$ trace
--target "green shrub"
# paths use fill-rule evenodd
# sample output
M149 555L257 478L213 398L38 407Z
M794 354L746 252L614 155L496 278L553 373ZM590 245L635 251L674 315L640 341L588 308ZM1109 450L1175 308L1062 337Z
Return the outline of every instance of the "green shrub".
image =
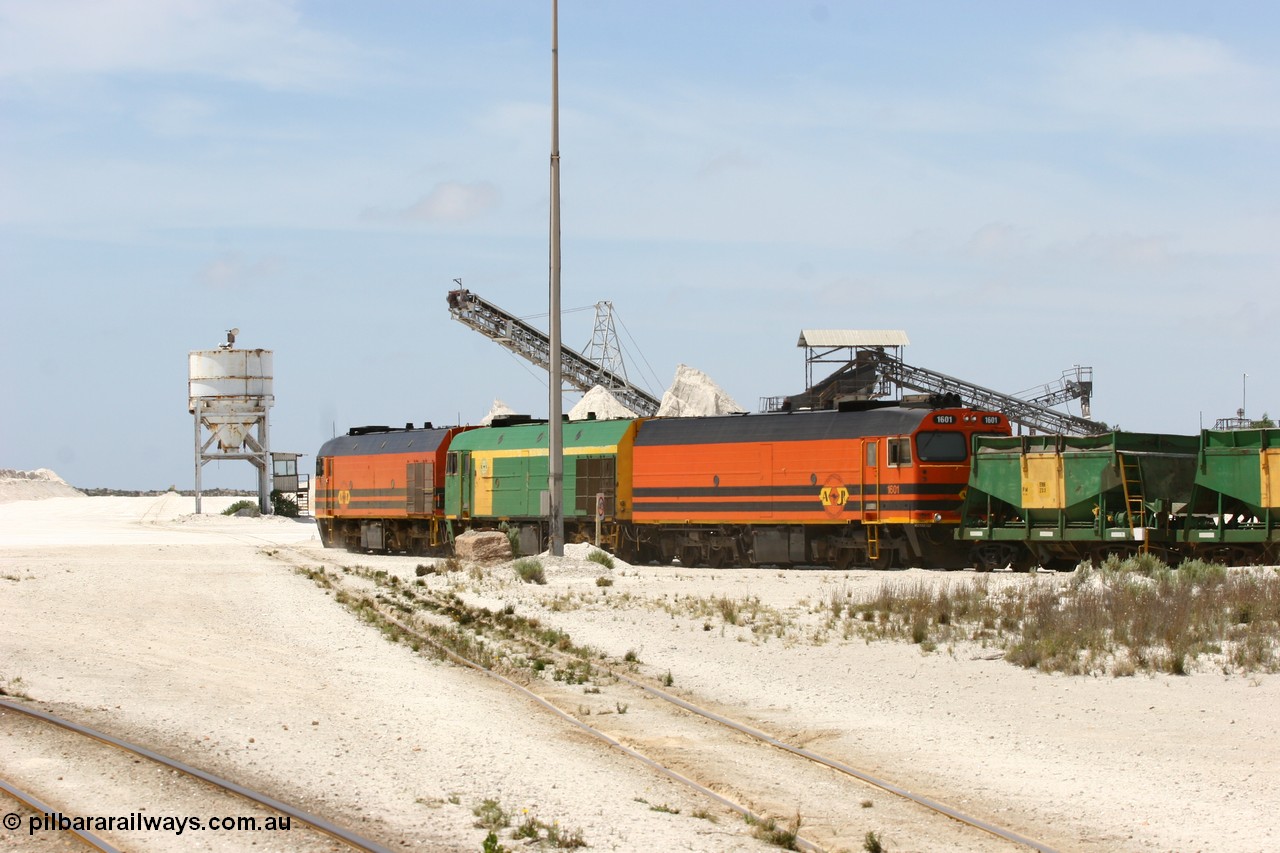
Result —
M298 505L293 497L278 490L273 490L270 494L270 499L273 509L275 515L288 518L297 518L301 514Z
M600 565L608 569L614 568L614 562L611 556L605 552L600 550L593 550L588 554L587 559Z
M228 516L236 515L240 511L244 509L252 509L254 517L259 515L259 509L257 501L247 499L243 499L235 502L225 509L222 514Z
M544 568L541 562L534 558L523 558L513 563L513 568L517 575L526 583L546 584L546 580Z
M483 828L494 830L510 826L510 817L497 800L493 799L486 799L472 809L474 815L477 819L474 824L478 828Z
M519 545L519 528L507 525L505 522L500 525L500 529L504 532L508 540L510 547L512 556L517 557L521 556L521 551Z

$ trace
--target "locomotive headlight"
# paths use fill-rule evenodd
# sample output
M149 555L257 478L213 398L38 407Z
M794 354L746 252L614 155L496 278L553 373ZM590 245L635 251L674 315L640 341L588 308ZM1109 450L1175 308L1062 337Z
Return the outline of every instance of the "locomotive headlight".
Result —
M941 522L943 517L941 513L935 513L933 517L934 522Z

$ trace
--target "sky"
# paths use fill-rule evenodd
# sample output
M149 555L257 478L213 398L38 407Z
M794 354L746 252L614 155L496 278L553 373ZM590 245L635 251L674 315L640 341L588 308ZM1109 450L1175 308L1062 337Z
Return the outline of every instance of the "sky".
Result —
M1128 430L1192 434L1245 406L1248 416L1280 416L1275 334L1280 327L1280 4L1257 2L802 2L798 0L559 0L559 47L563 343L584 351L592 337L596 302L611 301L630 377L659 396L682 363L706 372L746 409L805 388L804 329L893 329L907 332L906 362L1009 393L1035 388L1079 364L1094 369L1093 417ZM194 484L194 423L187 406L187 353L220 345L236 326L238 347L273 351L272 449L304 453L305 469L324 440L359 424L475 423L500 399L516 411L547 415L547 375L449 316L445 298L455 282L543 328L547 324L551 117L551 3L531 0L165 0L0 0L0 468L51 468L76 487L189 488ZM255 470L242 460L207 463L202 485L256 489Z

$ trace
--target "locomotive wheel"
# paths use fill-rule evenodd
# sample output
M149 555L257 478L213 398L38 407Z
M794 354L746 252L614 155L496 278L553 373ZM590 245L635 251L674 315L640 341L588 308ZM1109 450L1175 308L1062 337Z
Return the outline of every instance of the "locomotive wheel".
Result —
M728 558L728 548L718 548L714 547L710 549L707 565L711 568L716 569L724 567Z
M868 559L867 563L870 568L876 570L886 570L892 567L894 554L893 550L883 548L875 559Z

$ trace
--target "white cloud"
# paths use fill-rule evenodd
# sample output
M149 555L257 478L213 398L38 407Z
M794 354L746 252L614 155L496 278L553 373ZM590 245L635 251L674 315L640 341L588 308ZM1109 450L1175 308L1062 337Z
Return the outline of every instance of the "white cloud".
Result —
M310 28L302 22L295 0L40 0L0 0L0 78L28 78L40 75L90 75L128 72L197 74L252 83L274 89L317 89L352 75L356 52L350 43Z
M1280 122L1280 78L1274 68L1251 62L1217 39L1180 33L1108 32L1077 39L1062 46L1049 75L1049 98L1074 114L1106 121L1110 126L1147 131L1192 131L1273 128Z
M1157 235L1105 234L1091 234L1075 243L1061 248L1063 254L1077 257L1109 267L1125 269L1157 269L1169 266L1175 259L1168 236Z
M1081 79L1089 77L1119 85L1126 85L1146 80L1182 83L1215 78L1226 79L1249 74L1249 69L1235 57L1225 45L1212 38L1175 33L1128 33L1108 32L1082 40L1077 47L1077 53L1068 59L1068 70Z
M1002 223L989 223L979 228L970 238L964 248L965 254L980 258L1004 258L1014 255L1019 255L1026 251L1026 237L1024 231Z
M198 275L199 282L206 287L217 290L232 290L250 286L280 269L279 260L272 258L262 258L255 260L249 260L236 253L228 252L215 259L204 267Z
M487 182L463 183L450 181L438 183L423 198L400 213L398 218L439 223L457 223L475 219L497 209L501 200L501 194L495 186Z

